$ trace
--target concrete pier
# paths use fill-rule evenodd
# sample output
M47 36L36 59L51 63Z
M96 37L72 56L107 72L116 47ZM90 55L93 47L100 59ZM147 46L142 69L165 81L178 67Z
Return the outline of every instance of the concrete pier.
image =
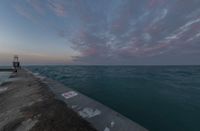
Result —
M147 131L147 129L146 129L122 115L113 110L94 100L84 95L77 91L75 91L59 83L47 78L36 75L36 77L41 78L44 83L48 85L48 86L56 96L59 99L63 101L71 108L86 120L92 124L97 130L102 131Z
M71 109L67 107L65 103L55 98L55 96L49 89L40 79L35 77L31 74L23 70L19 70L18 72L12 73L10 77L4 83L0 84L0 131L96 131L96 129L92 127L92 125L86 121Z
M96 131L96 129L99 131L148 131L138 124L98 102L90 98L59 83L48 78L42 77L27 70L20 70L16 73L12 74L12 77L6 83L1 85L0 88L0 131L25 131L29 130L34 131L42 130L69 131L71 130L76 131Z

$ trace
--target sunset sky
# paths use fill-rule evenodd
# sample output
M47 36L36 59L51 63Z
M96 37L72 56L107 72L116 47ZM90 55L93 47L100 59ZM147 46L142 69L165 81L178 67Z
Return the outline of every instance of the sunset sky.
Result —
M164 65L179 64L200 64L200 0L0 0L0 65L10 64L12 60L13 55L18 54L23 64L61 64L108 65L149 65L160 64Z

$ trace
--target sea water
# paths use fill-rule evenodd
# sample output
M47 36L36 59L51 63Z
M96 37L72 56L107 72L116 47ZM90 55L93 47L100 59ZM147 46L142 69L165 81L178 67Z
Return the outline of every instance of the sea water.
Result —
M0 85L5 81L7 80L11 73L9 72L0 72Z
M143 126L151 131L200 131L200 66L32 66L34 67L27 67L34 72L58 81L73 89L77 90L86 95L104 104Z

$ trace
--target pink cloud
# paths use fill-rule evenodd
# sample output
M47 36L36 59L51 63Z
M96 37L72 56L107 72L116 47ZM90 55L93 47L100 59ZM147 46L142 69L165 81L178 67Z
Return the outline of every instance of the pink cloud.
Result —
M148 4L149 8L152 8L159 4L161 4L165 1L163 0L150 0L149 5Z
M17 13L22 16L31 21L35 21L35 17L34 19L33 15L30 14L27 9L23 7L18 4L15 4L14 7L15 8Z
M66 16L67 12L66 14L66 9L63 3L53 0L48 0L48 4L50 9L58 16L62 17Z
M27 1L38 13L43 14L45 13L44 8L43 6L42 8L42 4L40 0L27 0Z
M95 48L91 48L87 49L81 52L83 56L92 56L97 54L97 49Z

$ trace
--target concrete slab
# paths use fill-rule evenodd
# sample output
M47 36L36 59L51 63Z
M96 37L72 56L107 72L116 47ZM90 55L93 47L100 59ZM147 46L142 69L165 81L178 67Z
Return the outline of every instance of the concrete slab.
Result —
M57 98L63 101L81 116L92 124L97 130L102 131L147 131L147 129L146 129L122 115L113 110L98 102L84 95L77 91L75 91L57 82L47 78L42 78L42 81L46 84L47 84L50 89L54 92Z

